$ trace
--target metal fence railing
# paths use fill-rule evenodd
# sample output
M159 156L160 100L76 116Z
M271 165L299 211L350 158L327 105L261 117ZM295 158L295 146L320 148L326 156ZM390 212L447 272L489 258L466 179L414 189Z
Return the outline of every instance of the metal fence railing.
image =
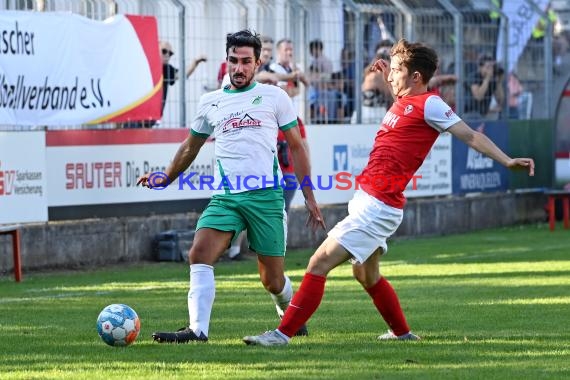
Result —
M160 39L168 41L173 48L172 64L179 68L179 79L169 91L160 127L186 127L191 123L200 95L219 86L217 78L220 65L225 59L225 37L227 33L248 27L277 41L286 37L293 41L296 61L308 77L311 72L310 42L318 38L324 46L323 53L332 63L332 72L317 77L314 88L305 88L293 102L307 122L344 123L361 121L363 108L368 100L364 98L361 89L367 66L375 57L377 44L384 39L395 41L403 37L427 43L436 49L440 57L439 74L456 74L457 83L441 85L440 93L455 105L459 115L465 115L470 103L468 79L478 70L478 59L487 53L491 58L504 57L500 63L506 74L498 83L509 97L507 49L509 43L523 44L520 57L512 67L529 99L533 99L533 117L552 117L555 93L552 89L553 43L552 23L545 18L546 33L539 37L521 41L498 40L501 33L515 26L522 36L535 28L536 24L510 20L497 0L222 0L6 0L0 2L0 10L69 11L97 20L103 20L116 12L156 16ZM533 15L545 16L541 0L520 0L520 5L531 21ZM493 99L484 117L510 117L507 100L500 105ZM207 58L188 79L184 74L194 59L205 54ZM316 97L322 89L334 98L325 98L322 105ZM334 104L334 112L327 112L326 118L319 119L319 112ZM524 114L519 117L530 116L527 104Z

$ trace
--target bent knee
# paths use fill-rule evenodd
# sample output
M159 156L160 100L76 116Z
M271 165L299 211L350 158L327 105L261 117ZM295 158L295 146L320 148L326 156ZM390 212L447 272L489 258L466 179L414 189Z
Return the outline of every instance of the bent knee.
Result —
M373 286L378 282L379 278L379 276L368 276L354 273L354 278L360 283L363 288L367 289Z
M265 289L269 292L273 294L278 294L282 292L285 284L284 278L282 279L263 279L262 277L262 283Z
M365 288L369 288L373 286L378 282L380 278L380 274L378 270L370 270L370 268L366 269L359 265L353 265L353 277Z
M213 251L204 247L194 245L189 251L187 255L188 255L188 259L190 264L205 264L213 266L218 259L221 254Z

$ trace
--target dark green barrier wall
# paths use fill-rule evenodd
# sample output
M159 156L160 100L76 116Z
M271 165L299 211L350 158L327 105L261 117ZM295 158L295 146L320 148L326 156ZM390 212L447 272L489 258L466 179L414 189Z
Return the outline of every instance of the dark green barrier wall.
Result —
M554 153L553 140L553 120L522 120L520 121L509 121L509 150L508 154L512 157L530 157L534 158L536 166L535 177L530 177L522 172L511 174L510 181L510 189L523 188L528 188L551 187L553 183Z

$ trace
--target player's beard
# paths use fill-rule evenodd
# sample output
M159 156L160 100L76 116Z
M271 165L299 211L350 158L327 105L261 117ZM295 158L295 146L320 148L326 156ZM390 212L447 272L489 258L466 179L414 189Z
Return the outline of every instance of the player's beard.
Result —
M235 89L240 89L248 87L251 83L253 80L254 76L253 72L249 78L244 74L239 73L239 74L230 75L230 81L233 87L237 88ZM243 78L244 79L240 82L242 83L237 83L234 79L235 76Z

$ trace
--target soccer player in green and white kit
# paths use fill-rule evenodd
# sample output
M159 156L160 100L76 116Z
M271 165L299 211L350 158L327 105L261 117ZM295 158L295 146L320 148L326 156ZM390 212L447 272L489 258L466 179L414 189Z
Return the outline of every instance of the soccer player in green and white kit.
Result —
M166 186L191 165L209 135L215 137L216 168L213 187L216 189L210 202L198 221L194 241L189 253L190 273L190 289L188 295L189 325L175 332L154 332L153 337L157 342L208 341L210 317L215 295L214 264L242 230L246 229L251 249L257 253L259 272L262 284L274 300L279 315L283 314L291 299L293 292L290 280L284 273L284 259L286 244L287 223L280 181L274 183L274 177L280 177L276 148L278 128L283 131L291 149L299 182L310 176L310 167L297 125L297 117L289 96L279 87L255 82L254 76L260 64L261 43L259 37L248 30L243 30L227 36L226 48L228 69L231 84L201 97L197 116L193 122L189 136L181 145L165 173L167 178L149 173L139 178L138 183L150 188ZM313 229L326 227L310 186L303 186L302 190L309 215L308 223ZM306 335L306 327L299 330L299 335Z

